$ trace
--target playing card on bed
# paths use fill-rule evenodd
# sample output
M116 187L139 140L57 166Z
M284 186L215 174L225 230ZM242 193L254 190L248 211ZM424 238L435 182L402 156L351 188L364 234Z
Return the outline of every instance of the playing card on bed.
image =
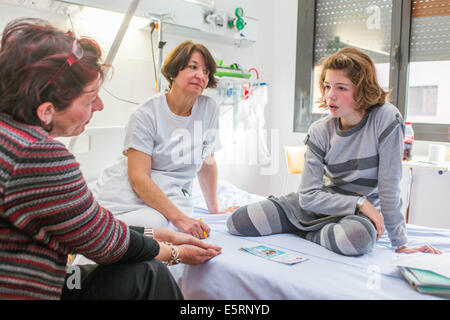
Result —
M252 247L240 248L240 250L271 260L285 264L291 265L302 262L308 259L295 254L289 253L262 245Z

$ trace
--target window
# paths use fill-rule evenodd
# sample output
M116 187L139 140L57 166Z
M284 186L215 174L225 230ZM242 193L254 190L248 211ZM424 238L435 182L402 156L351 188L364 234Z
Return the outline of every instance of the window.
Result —
M449 79L450 69L450 1L425 1L412 1L409 65L408 85L407 90L408 94L405 111L408 122L419 123L450 124L450 83Z
M408 120L417 119L422 119L425 122L432 122L436 118L437 114L437 100L438 86L411 86L410 84L408 92ZM416 122L420 122L417 120L413 121Z
M320 59L333 53L343 47L350 46L362 49L374 60L380 84L384 89L391 89L390 101L397 106L406 120L412 122L417 140L450 141L450 106L447 105L450 100L450 83L448 75L450 74L450 0L299 0L298 8L297 60L294 123L294 132L306 132L312 122L324 116L324 111L317 108L318 89L317 78L320 71L318 66Z

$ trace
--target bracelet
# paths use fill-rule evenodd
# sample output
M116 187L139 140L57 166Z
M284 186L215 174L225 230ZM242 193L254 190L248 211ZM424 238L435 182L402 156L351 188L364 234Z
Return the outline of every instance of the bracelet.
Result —
M175 265L181 262L181 260L179 257L179 248L175 246L171 243L167 242L162 242L167 245L171 248L171 255L167 262L167 266L170 266Z
M152 228L144 228L144 236L146 236L150 238L154 239L154 229Z
M359 210L360 208L363 204L366 199L366 197L364 196L362 196L358 198L356 206Z

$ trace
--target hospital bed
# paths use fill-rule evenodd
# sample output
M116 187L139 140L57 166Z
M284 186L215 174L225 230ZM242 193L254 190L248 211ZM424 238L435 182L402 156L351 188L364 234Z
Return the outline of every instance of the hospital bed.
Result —
M227 233L226 221L230 214L213 215L208 213L197 184L194 184L194 194L196 198L195 217L200 218L211 227L210 237L206 241L222 246L222 254L203 264L195 266L179 265L170 268L186 298L203 300L210 299L331 299L403 299L407 300L422 299L439 299L439 297L417 293L402 276L398 267L392 265L392 261L404 254L396 254L391 247L386 232L380 239L370 253L360 257L346 257L332 252L318 245L292 234L281 234L258 237L238 237ZM440 249L446 254L450 255L450 230L425 227L408 224L407 229L410 246L428 243ZM251 247L263 245L307 258L306 261L293 265L285 265L238 250L243 247ZM219 198L220 208L232 205L241 205L263 199L263 197L252 195L222 180L219 184Z
M222 253L214 258L200 265L192 266L181 264L169 268L179 285L186 299L208 300L213 299L237 300L248 299L400 299L410 300L421 299L440 299L440 297L418 293L408 283L401 274L398 267L392 265L392 261L398 257L391 247L386 232L380 239L370 253L359 257L347 257L336 254L318 245L292 234L281 234L259 237L238 237L227 233L226 221L230 214L209 214L197 182L194 182L193 194L195 203L194 217L202 220L211 227L210 237L204 241L222 246ZM428 243L443 251L445 255L450 255L450 230L425 227L408 224L407 229L410 246ZM219 181L218 186L219 207L223 208L233 205L243 205L264 199L264 197L246 192L225 181ZM238 250L243 247L252 247L257 245L265 245L272 248L299 255L308 260L292 265L285 265ZM81 161L82 170L88 166L91 175L95 170L96 157L100 154L88 151L76 157ZM88 130L85 135L89 136L90 146L103 145L96 139L107 139L106 145L110 146L112 134L109 129L108 134ZM102 156L113 162L115 157L104 154L109 150L102 150ZM113 141L120 141L120 137L116 137Z

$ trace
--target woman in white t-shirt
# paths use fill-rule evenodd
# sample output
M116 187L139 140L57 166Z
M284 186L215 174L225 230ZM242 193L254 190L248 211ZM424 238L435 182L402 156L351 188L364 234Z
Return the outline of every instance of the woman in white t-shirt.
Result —
M131 226L168 227L170 221L178 230L202 239L210 230L206 224L190 217L193 207L191 196L193 179L197 176L203 194L210 213L222 213L236 209L232 207L220 211L218 207L217 194L217 167L213 153L221 147L219 135L218 107L213 99L202 95L204 89L216 87L215 71L217 66L210 53L203 45L185 41L176 47L166 59L161 71L169 83L169 92L160 93L143 103L130 118L128 125L123 149L124 157L117 163L103 172L94 189L99 202L114 213L117 217Z

